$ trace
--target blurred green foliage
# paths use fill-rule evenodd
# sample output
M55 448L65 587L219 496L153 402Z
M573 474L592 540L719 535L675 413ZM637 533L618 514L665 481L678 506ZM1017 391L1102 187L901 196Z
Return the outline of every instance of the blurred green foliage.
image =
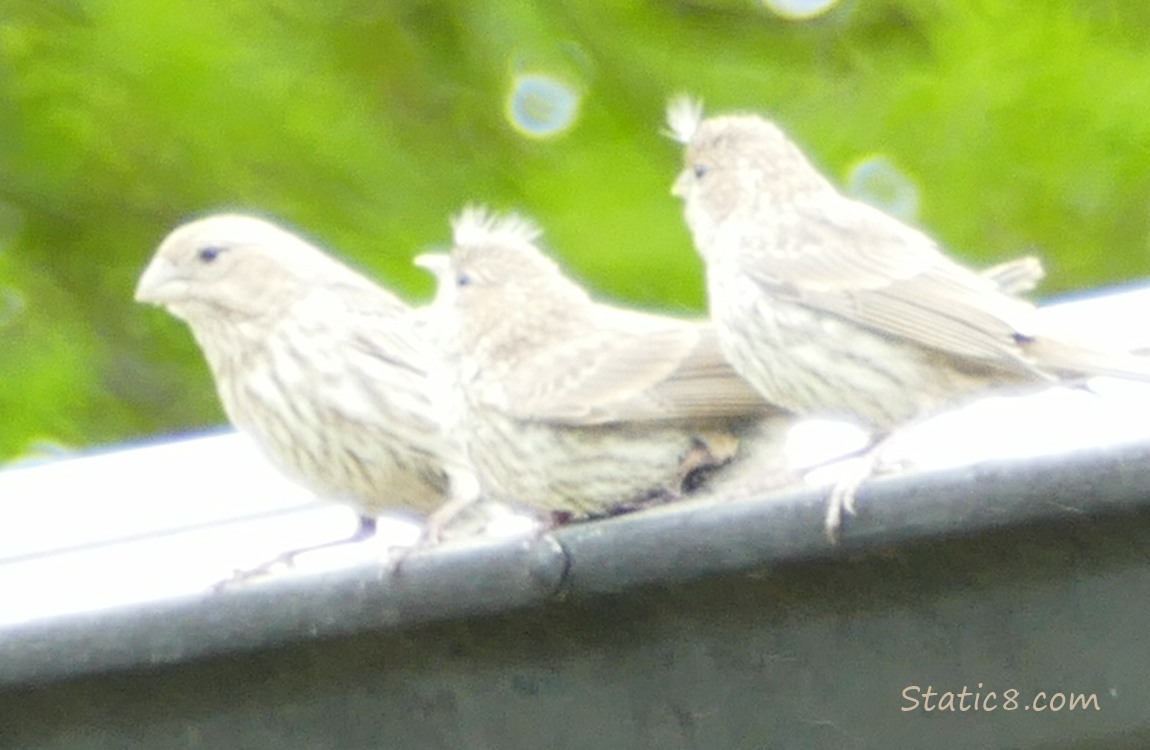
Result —
M187 331L167 314L132 303L134 281L157 241L179 221L225 207L270 214L366 267L413 301L427 298L431 283L408 264L412 255L449 238L447 218L470 200L523 211L540 220L556 253L603 296L675 310L702 309L701 271L669 187L679 165L679 149L660 134L664 101L679 90L703 96L710 110L755 109L776 118L840 182L857 160L878 152L899 166L919 188L920 222L958 254L982 263L1036 250L1050 265L1050 291L1145 275L1150 189L1150 5L1106 0L1006 3L987 0L846 0L815 21L789 22L750 0L642 0L497 3L419 0L244 0L209 4L177 0L0 0L0 434L0 458L19 454L39 439L85 446L221 422L211 382ZM546 72L570 83L582 97L577 121L556 138L529 138L508 121L506 102L517 73Z

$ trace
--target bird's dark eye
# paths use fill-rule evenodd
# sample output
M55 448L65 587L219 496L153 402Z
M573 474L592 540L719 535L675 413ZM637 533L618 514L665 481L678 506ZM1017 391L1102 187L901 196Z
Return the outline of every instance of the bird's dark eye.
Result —
M223 251L223 248L216 246L206 246L199 249L198 254L198 258L205 263L210 263L217 259Z
M706 174L708 170L706 166L702 165L695 165L691 168L696 179L702 179Z
M465 273L459 273L456 277L457 286L462 287L470 285L472 281L471 277Z

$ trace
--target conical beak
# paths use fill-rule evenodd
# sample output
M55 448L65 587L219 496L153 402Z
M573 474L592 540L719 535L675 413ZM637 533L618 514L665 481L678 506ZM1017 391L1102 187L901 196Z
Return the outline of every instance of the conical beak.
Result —
M451 260L450 255L443 253L425 253L415 257L412 262L415 265L425 269L433 275L440 283L444 283L450 278L451 270Z
M138 282L134 297L137 302L155 304L164 304L177 298L183 293L186 283L180 276L178 267L165 258L155 257L145 269Z

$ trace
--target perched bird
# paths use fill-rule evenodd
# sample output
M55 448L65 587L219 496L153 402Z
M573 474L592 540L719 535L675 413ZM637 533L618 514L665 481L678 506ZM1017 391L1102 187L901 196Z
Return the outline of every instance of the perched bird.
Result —
M934 239L873 207L842 195L776 125L752 113L703 118L700 104L680 97L668 107L668 123L674 137L685 145L685 164L671 191L684 201L685 218L706 268L710 311L724 352L734 366L767 400L800 414L853 419L880 434L992 387L1050 383L1095 374L1150 379L1150 361L1119 352L1102 351L1043 328L1032 304L945 255Z
M453 222L454 245L449 257L421 256L416 262L435 271L441 288L437 298L449 335L448 356L455 364L460 430L485 496L574 519L604 515L675 498L693 489L703 474L724 464L740 452L739 436L771 419L784 426L791 418L765 401L727 364L708 323L671 318L598 304L538 248L539 228L519 215L496 216L478 208L468 208ZM765 472L782 468L782 454L765 449L757 453ZM785 429L765 431L780 443Z
M350 504L363 516L363 536L374 528L372 519L383 510L405 508L427 513L437 508L453 491L466 485L467 470L461 447L442 426L442 390L433 374L443 368L424 313L411 308L380 286L299 237L267 221L249 216L227 214L207 217L178 227L164 239L138 282L136 300L159 305L187 323L210 365L225 412L236 427L251 436L281 469L321 495Z
M668 118L673 133L686 147L685 166L672 191L684 200L686 220L706 265L710 308L724 350L736 368L770 400L800 413L850 417L883 431L992 385L1046 383L1069 377L1104 374L1150 378L1150 363L1122 353L1100 351L1040 329L1035 307L987 277L948 258L931 238L865 203L844 197L775 125L756 115L733 115L703 119L699 105L680 98L669 107Z

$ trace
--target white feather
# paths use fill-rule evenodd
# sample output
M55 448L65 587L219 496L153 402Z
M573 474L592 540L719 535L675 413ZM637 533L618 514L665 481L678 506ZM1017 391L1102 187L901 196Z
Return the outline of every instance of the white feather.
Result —
M497 216L485 207L472 205L464 208L459 215L452 220L453 236L456 246L469 246L483 244L511 244L516 246L529 245L533 247L534 243L542 234L540 227L528 218L512 213Z
M667 126L669 130L668 135L684 145L690 142L698 128L703 118L703 105L701 100L693 98L685 94L678 94L669 101L667 108Z

